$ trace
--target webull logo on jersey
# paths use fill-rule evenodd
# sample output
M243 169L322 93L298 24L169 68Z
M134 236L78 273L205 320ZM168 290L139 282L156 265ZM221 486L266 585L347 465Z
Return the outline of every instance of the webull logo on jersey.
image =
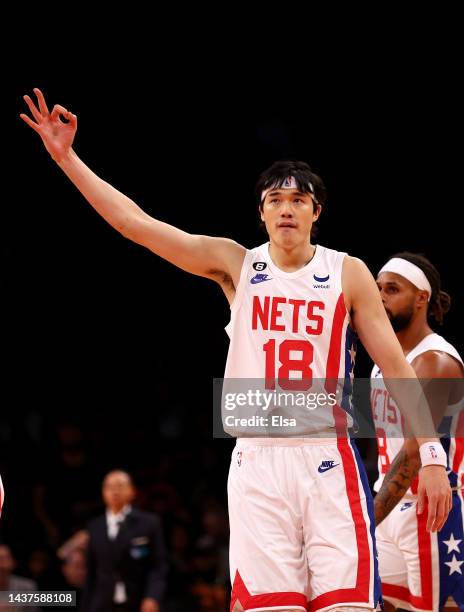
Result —
M322 276L319 276L315 274L314 273L313 278L315 282L313 285L313 288L320 289L330 289L330 284L326 284L330 277L330 274Z

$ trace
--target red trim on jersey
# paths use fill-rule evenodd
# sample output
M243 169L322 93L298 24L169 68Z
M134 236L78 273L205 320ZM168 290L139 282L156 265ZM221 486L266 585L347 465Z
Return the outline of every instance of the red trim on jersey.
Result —
M431 535L426 531L427 517L427 507L425 507L423 513L417 516L418 542L418 548L420 564L421 592L421 596L413 595L407 587L389 584L382 581L382 594L410 604L415 607L430 610L433 606L433 585L432 566Z
M340 371L340 359L342 347L342 335L343 327L347 311L345 306L343 292L339 297L334 311L334 315L332 323L332 329L328 353L326 368L326 375L325 388L330 393L336 393L338 380ZM346 437L346 414L342 409L334 410L335 425L337 433Z
M243 580L237 570L234 581L232 592L230 611L233 612L235 604L239 602L245 611L256 608L260 608L280 606L285 606L289 608L301 607L306 610L307 603L306 596L300 593L292 592L281 592L256 595L252 596L247 589Z
M459 469L463 459L464 453L464 411L459 416L455 434L455 451L453 461L452 472L459 473L460 469Z
M345 306L343 293L341 293L339 297L334 311L334 315L332 323L332 329L326 367L326 378L330 380L329 384L332 385L338 379L340 367L341 341L343 326L346 314L346 306Z

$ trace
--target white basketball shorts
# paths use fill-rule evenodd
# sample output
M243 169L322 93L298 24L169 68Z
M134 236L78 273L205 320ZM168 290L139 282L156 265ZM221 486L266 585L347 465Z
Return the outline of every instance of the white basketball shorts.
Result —
M239 438L232 455L228 484L230 529L230 569L233 588L231 610L261 611L266 610L300 610L313 612L330 610L340 605L376 609L380 594L375 548L372 498L359 454L349 439L253 439Z
M464 611L464 555L463 502L462 491L453 492L453 507L443 528L439 533L426 532L427 508L418 516L416 498L412 496L403 499L381 523L376 531L379 560L379 571L382 583L383 598L399 608L412 611L433 612L441 611L449 604Z

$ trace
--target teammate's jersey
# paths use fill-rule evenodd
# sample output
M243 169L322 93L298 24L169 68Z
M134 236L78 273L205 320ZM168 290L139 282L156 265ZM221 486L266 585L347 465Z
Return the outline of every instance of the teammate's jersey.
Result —
M373 418L376 430L378 449L378 466L379 476L374 486L375 492L380 489L385 474L394 458L401 448L404 442L404 420L398 407L388 392L384 383L382 374L378 366L374 365L371 375L371 403ZM456 436L456 431L461 437L464 430L464 399L459 402L448 406L438 430L441 436L441 441L448 458L449 475L451 486L461 486L461 479L464 472L464 439ZM439 351L447 353L462 364L463 362L457 350L440 335L433 333L423 338L405 357L410 364L418 356L428 351ZM417 477L405 495L414 496L417 491Z
M328 399L326 409L319 407L308 414L304 429L295 430L294 435L309 434L352 425L347 415L351 410L349 389L353 373L355 354L355 334L350 326L342 292L342 265L346 254L317 245L313 258L305 267L293 272L284 272L274 264L269 254L269 242L246 252L234 301L231 306L231 320L225 329L231 338L225 373L225 385L230 389L238 379L248 379L256 387L270 393L274 390L308 393L313 389L335 392L336 379L346 381L340 401L343 411ZM249 435L238 427L231 426L225 430L236 436Z

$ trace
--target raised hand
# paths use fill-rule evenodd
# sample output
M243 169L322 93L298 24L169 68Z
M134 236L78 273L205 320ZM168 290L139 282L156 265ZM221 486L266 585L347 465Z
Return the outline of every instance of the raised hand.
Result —
M40 135L45 147L53 159L58 163L70 152L77 129L77 116L67 111L62 105L55 105L51 113L49 111L43 94L37 87L33 90L37 97L38 108L29 96L25 94L24 99L35 121L33 121L28 115L21 113L20 117L33 129ZM62 121L61 116L66 119L67 123Z

